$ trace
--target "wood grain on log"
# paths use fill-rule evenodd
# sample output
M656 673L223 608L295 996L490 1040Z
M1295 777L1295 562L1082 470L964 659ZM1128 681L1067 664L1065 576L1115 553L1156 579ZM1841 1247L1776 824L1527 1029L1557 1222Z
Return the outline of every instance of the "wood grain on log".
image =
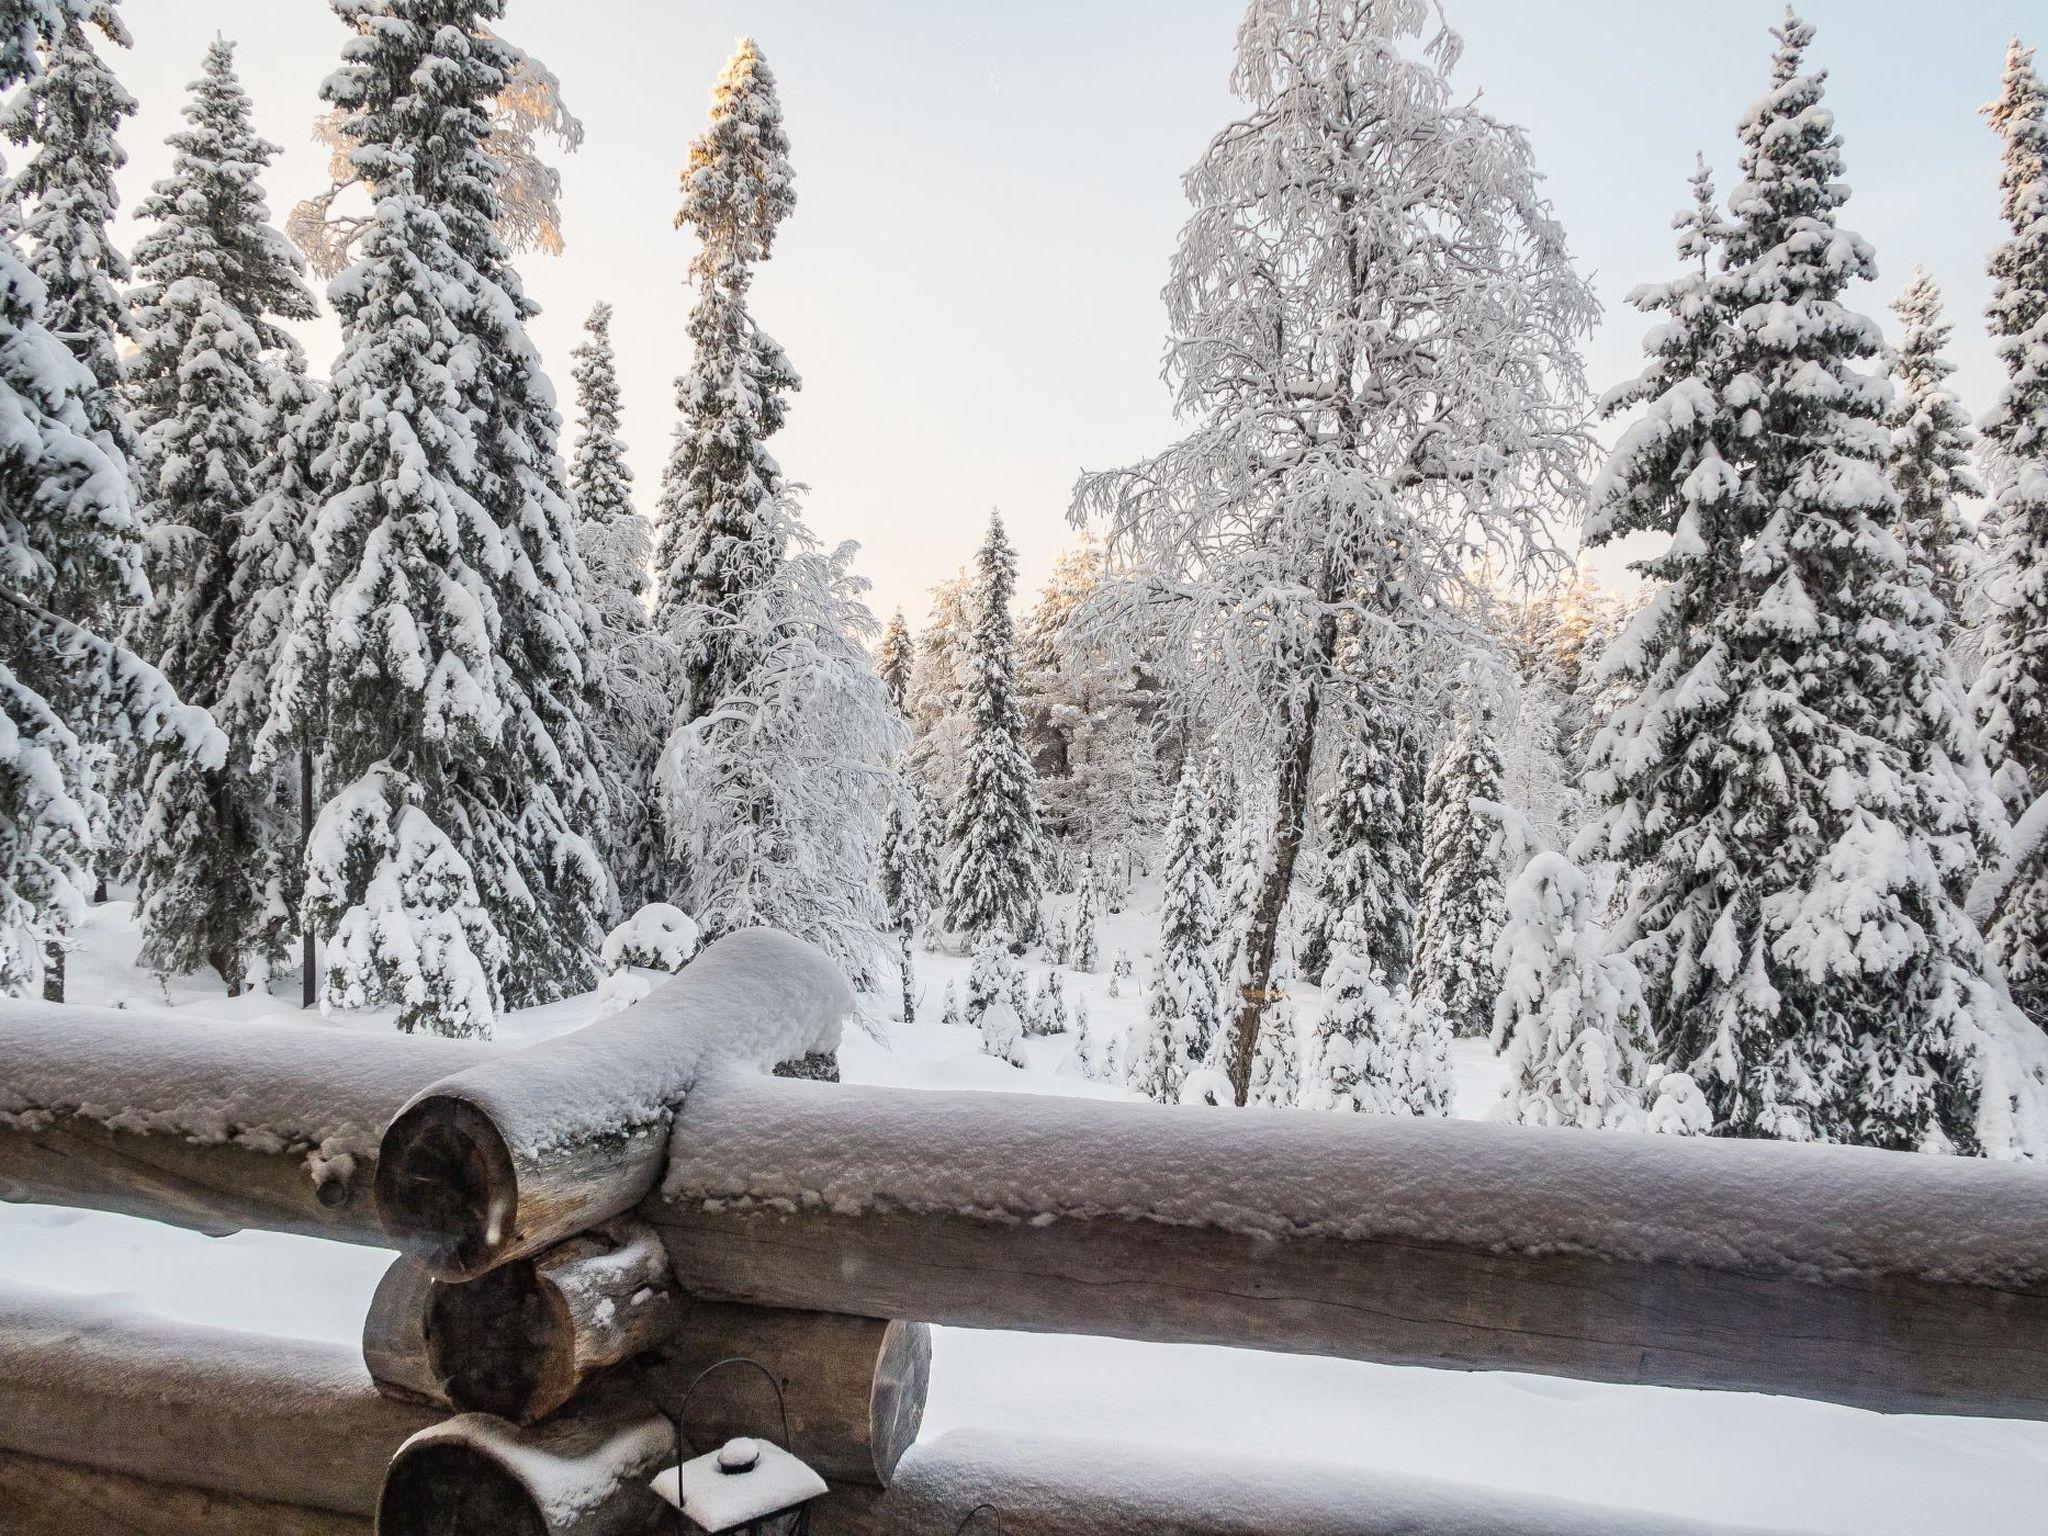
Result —
M1845 1149L1750 1147L1462 1125L1354 1125L1371 1117L1160 1109L994 1095L830 1088L730 1073L706 1080L678 1129L669 1195L643 1208L663 1232L681 1288L701 1299L973 1326L1244 1346L1438 1367L1519 1370L1607 1381L1784 1393L1888 1411L2048 1417L2048 1297L2037 1271L2048 1228L2048 1180L2035 1170ZM1679 1225L1633 1222L1632 1203L1655 1198ZM1233 1207L1211 1220L1203 1176L1228 1184ZM1458 1184L1456 1158L1477 1150L1478 1184ZM1490 1159L1503 1165L1517 1192L1488 1188ZM1975 1231L1945 1255L1949 1224Z
M374 1536L371 1519L231 1495L181 1484L137 1478L97 1468L0 1451L0 1528L10 1536Z
M831 1481L886 1487L905 1450L917 1439L929 1386L931 1350L929 1330L920 1324L821 1313L697 1303L689 1305L680 1330L644 1374L665 1409L677 1412L691 1383L721 1361L741 1360L755 1362L779 1382L791 1427L787 1447ZM697 1450L711 1449L734 1435L760 1436L785 1443L777 1398L760 1372L730 1364L702 1379L683 1426Z
M172 1323L103 1299L0 1285L0 1451L86 1465L152 1483L195 1487L249 1499L361 1517L372 1515L386 1468L397 1447L442 1414L379 1395L353 1348Z
M471 1282L437 1281L416 1260L400 1257L381 1282L365 1322L364 1355L372 1376L386 1391L530 1423L565 1405L594 1374L652 1348L673 1334L679 1313L661 1244L650 1229L628 1220L591 1231L532 1258L512 1261Z
M831 1053L853 999L835 965L813 946L773 930L753 929L727 935L635 1006L575 1032L470 1068L422 1092L385 1131L374 1180L384 1228L398 1245L444 1279L467 1280L625 1213L653 1187L663 1166L672 1115L706 1062L736 1059L765 1071L782 1062Z

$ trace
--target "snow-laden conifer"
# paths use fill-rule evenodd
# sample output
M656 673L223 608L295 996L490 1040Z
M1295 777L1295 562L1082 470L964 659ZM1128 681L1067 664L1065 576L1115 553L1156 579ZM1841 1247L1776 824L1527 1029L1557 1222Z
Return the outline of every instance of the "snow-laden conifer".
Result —
M1493 1018L1493 1041L1511 1076L1491 1116L1510 1122L1598 1129L1638 1129L1642 1123L1649 1065L1648 1017L1639 977L1626 953L1610 952L1587 877L1562 854L1542 850L1531 859L1507 892L1507 914L1496 957L1502 985Z
M972 598L971 583L964 569L931 588L930 618L917 638L902 710L911 727L914 741L913 761L940 834L932 840L935 848L944 845L943 830L962 783L967 742L973 728L967 687Z
M770 257L778 228L795 206L792 168L774 76L752 38L744 38L713 87L709 125L690 144L677 223L694 231L699 242L688 271L697 296L686 327L694 359L677 383L678 424L661 491L658 520L656 624L677 648L683 671L681 723L716 708L751 672L754 635L741 620L756 591L770 581L781 552L777 505L785 490L781 471L764 445L784 422L784 397L800 381L779 346L756 325L747 306L754 266Z
M1035 932L1043 886L1041 846L1034 777L1024 744L1016 687L1012 603L1015 587L1015 557L998 515L993 515L976 564L971 629L967 642L965 689L971 724L960 791L948 817L944 891L947 925L977 944L994 934L1025 943Z
M1418 996L1441 1003L1457 1036L1484 1036L1490 1028L1500 979L1494 955L1503 916L1503 851L1499 810L1503 776L1490 709L1484 702L1471 701L1461 713L1457 729L1432 766L1425 797L1420 896L1414 957L1414 990Z
M109 617L149 596L123 462L91 410L101 385L44 322L45 291L14 245L22 187L0 179L0 413L12 424L0 445L0 507L0 995L35 991L62 999L64 945L93 890L92 842L106 805L99 773L160 743L174 744L210 766L223 760L226 743L204 712L180 704L166 680L117 638ZM0 93L38 78L38 49L60 44L67 28L96 12L82 0L0 0Z
M19 225L29 268L44 284L45 324L87 369L94 383L85 396L89 419L117 450L126 452L130 440L120 397L122 350L132 335L128 303L120 286L130 278L130 266L111 236L119 201L115 178L127 159L117 137L122 120L134 114L138 105L97 50L95 33L118 48L132 46L114 0L51 0L43 6L42 63L0 112L0 133L29 151L14 177L13 194L22 210Z
M892 704L900 714L908 715L908 701L911 677L916 650L901 607L893 611L885 626L877 652L876 667Z
M1447 1028L1440 1006L1412 999L1405 984L1388 985L1373 960L1364 924L1340 917L1329 932L1329 956L1322 985L1326 1006L1311 1035L1302 1101L1307 1108L1384 1114L1447 1115L1451 1094Z
M1961 618L1964 587L1976 571L1972 533L1958 502L1984 494L1972 466L1973 435L1966 412L1946 381L1956 371L1945 352L1954 327L1943 318L1940 290L1924 270L1916 268L1912 279L1891 306L1903 325L1891 367L1895 395L1886 421L1892 432L1890 476L1899 501L1895 532L1917 570L1923 572L1943 610L1941 634L1944 643L1953 645Z
M1203 858L1203 833L1208 817L1193 764L1183 766L1164 835L1165 867L1159 955L1149 990L1146 1019L1135 1031L1135 1048L1128 1068L1133 1089L1159 1102L1174 1103L1187 1074L1207 1060L1219 1024L1220 985L1214 966L1217 921L1215 894Z
M1248 1090L1260 1016L1281 959L1282 920L1312 817L1311 780L1326 733L1348 737L1358 668L1465 640L1473 547L1543 554L1546 504L1573 503L1586 444L1577 427L1582 386L1576 343L1597 311L1540 189L1526 135L1478 110L1447 78L1460 46L1427 1L1252 0L1239 29L1233 86L1246 105L1184 179L1192 205L1166 294L1172 332L1168 367L1192 434L1133 469L1083 479L1075 514L1102 522L1113 571L1138 579L1108 583L1127 636L1165 636L1169 652L1196 657L1191 704L1235 745L1256 744L1269 768L1257 808L1271 856L1247 914L1246 989L1234 1001L1231 1074L1241 1096Z
M1640 567L1663 585L1602 662L1630 691L1593 746L1587 790L1599 809L1579 847L1622 866L1622 937L1641 971L1663 1058L1698 1079L1718 1132L2014 1156L2048 1144L2039 1049L1996 984L1976 932L1951 895L1978 856L1981 771L1936 607L1890 528L1899 506L1886 476L1888 387L1867 369L1883 345L1876 323L1842 304L1844 287L1876 270L1869 246L1836 222L1849 193L1822 76L1804 68L1813 29L1792 16L1779 28L1769 90L1742 117L1743 171L1726 223L1687 221L1700 271L1637 293L1638 306L1660 314L1647 371L1609 397L1613 408L1641 405L1597 485L1587 536L1595 543L1642 528L1669 535L1667 552Z
M655 898L663 863L653 801L654 767L671 718L674 669L668 645L654 633L648 600L652 583L652 530L632 502L631 474L620 433L620 399L610 329L612 306L599 302L585 321L586 339L573 350L579 437L569 468L570 491L578 518L577 541L589 582L592 725L610 795L610 825L604 841L624 906Z
M1391 986L1405 986L1411 971L1417 898L1419 808L1409 805L1408 747L1397 728L1380 716L1367 716L1357 739L1341 754L1331 784L1318 803L1318 818L1325 840L1321 868L1301 944L1304 975L1319 979L1333 955L1333 929L1347 921L1353 922L1367 962Z
M158 553L152 604L144 626L166 675L187 701L207 707L229 739L228 761L210 772L176 751L156 754L144 780L146 805L131 866L138 888L143 963L183 974L210 965L234 993L262 982L296 939L301 864L298 764L255 766L258 737L268 722L281 615L303 566L306 499L288 484L299 472L286 446L306 389L298 347L280 323L315 313L296 255L271 226L259 179L277 150L253 132L250 103L234 72L232 44L210 44L184 115L188 126L171 136L173 171L136 210L149 227L136 246L135 353L127 362L127 395L136 436L132 467L138 507Z
M611 884L584 831L597 828L602 796L582 729L586 627L572 517L561 483L551 396L524 328L531 310L492 231L495 168L481 146L509 58L485 29L497 0L341 0L339 11L357 28L323 90L345 119L354 169L380 193L352 265L329 290L345 335L334 370L331 445L318 466L328 493L312 534L313 562L293 619L303 636L278 687L288 709L272 736L312 735L325 743L329 788L309 859L308 902L318 924L334 933L327 974L336 1001L398 1000L408 1023L463 1034L486 1028L491 1002L533 1003L593 984Z
M1077 890L1076 919L1068 962L1078 973L1089 974L1097 970L1100 963L1100 952L1097 928L1097 911L1101 897L1094 865L1091 859L1085 867L1083 878Z

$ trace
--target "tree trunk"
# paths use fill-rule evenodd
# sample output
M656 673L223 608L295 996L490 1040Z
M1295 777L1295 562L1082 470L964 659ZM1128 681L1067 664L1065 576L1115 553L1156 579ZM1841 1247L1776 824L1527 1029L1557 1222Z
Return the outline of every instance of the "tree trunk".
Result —
M46 964L43 982L43 998L47 1001L61 1003L65 1001L66 965L66 952L61 941L53 941L46 945Z
M1237 1105L1246 1104L1260 1026L1266 1005L1270 1002L1278 928L1303 841L1320 706L1320 680L1311 681L1293 722L1293 728L1279 765L1273 838L1273 855L1255 900L1245 942L1246 976L1238 1001L1230 1073ZM1334 639L1334 625L1326 620L1323 627L1332 633L1328 641L1319 633L1318 661L1328 654Z
M314 768L311 749L303 746L300 753L300 818L302 877L304 858L310 843L313 820ZM311 1009L316 999L316 947L309 914L301 898L301 924L302 1008Z
M915 1023L914 978L912 952L913 938L911 928L907 925L901 930L901 956L902 1018L905 1023Z

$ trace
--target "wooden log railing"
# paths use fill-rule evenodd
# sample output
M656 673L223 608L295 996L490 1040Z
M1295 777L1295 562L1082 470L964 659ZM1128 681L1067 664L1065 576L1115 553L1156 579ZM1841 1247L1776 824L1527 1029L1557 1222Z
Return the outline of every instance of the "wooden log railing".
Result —
M288 1026L219 1028L91 1010L0 1003L0 1195L109 1209L217 1230L258 1226L400 1247L353 1352L157 1324L47 1295L0 1294L0 1494L22 1500L22 1529L353 1535L374 1517L383 1536L630 1536L647 1515L642 1460L674 1454L664 1410L710 1362L735 1354L760 1362L785 1392L795 1441L833 1483L816 1529L945 1536L984 1490L1011 1531L1513 1531L1685 1529L1618 1513L1577 1527L1532 1502L1430 1500L1427 1519L1387 1523L1408 1492L1364 1478L1358 1511L1229 1468L1264 1503L1232 1508L1147 1456L1003 1454L974 1437L915 1446L929 1368L929 1322L1316 1352L1384 1362L1802 1395L1883 1410L2048 1417L2048 1172L2031 1167L1827 1148L1543 1131L1475 1124L859 1088L766 1075L771 1066L826 1076L848 996L819 954L781 935L732 935L631 1011L524 1052ZM759 1384L739 1375L703 1394L698 1433L779 1430ZM60 1524L63 1497L130 1522Z

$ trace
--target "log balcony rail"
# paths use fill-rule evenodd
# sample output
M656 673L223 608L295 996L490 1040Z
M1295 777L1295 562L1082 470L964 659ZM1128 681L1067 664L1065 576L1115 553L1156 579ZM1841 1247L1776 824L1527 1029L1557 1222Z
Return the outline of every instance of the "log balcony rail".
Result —
M947 1536L977 1503L995 1504L1006 1532L1706 1532L1706 1527L1363 1475L1240 1464L1202 1474L1154 1453L954 1435L917 1445L935 1323L1313 1352L1379 1362L1798 1395L1885 1411L2048 1418L2048 1171L1851 1149L1545 1131L1477 1124L847 1087L825 1080L851 1000L822 955L785 935L730 935L635 1008L523 1051L295 1025L225 1027L28 1002L0 1004L0 1196L143 1215L212 1232L265 1227L400 1250L366 1317L362 1354L172 1325L46 1292L0 1290L0 1530L420 1535L631 1536L662 1528L645 1483L674 1450L663 1407L711 1360L743 1354L784 1387L798 1450L832 1482L816 1530ZM772 1427L761 1384L736 1373L698 1400L692 1428L718 1435Z

